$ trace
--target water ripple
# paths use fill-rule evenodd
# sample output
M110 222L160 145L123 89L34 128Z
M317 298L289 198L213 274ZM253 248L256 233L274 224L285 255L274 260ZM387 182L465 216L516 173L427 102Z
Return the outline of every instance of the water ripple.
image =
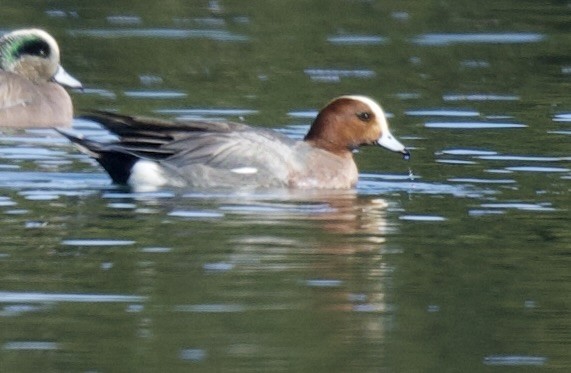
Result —
M456 34L452 33L448 34L444 33L429 33L414 37L411 41L415 44L426 46L446 46L454 44L471 44L475 43L492 44L510 44L533 43L544 41L546 37L545 35L537 33L460 33Z
M247 310L247 307L239 304L199 304L197 305L179 305L174 307L174 312L204 313L228 313L243 312Z
M292 111L288 112L288 116L292 117L297 118L311 119L316 117L319 111L315 110L295 110L297 111Z
M187 93L178 91L159 91L149 90L151 91L143 90L134 90L130 91L125 91L124 94L125 96L133 98L139 98L162 99L168 99L183 98L187 96Z
M186 349L182 349L179 354L179 356L181 360L190 361L200 361L205 360L207 356L207 352L205 350L201 349L192 348L188 348Z
M533 203L511 202L505 203L491 203L481 204L482 208L503 210L508 209L512 209L526 211L536 211L547 212L556 211L556 209L552 207L550 203Z
M115 25L137 25L142 23L142 19L140 16L130 15L116 15L112 16L107 16L106 19L108 23Z
M109 186L109 180L104 174L94 173L90 174L82 173L72 174L74 173L59 173L53 172L49 173L41 172L0 172L0 187L13 188L19 190L31 188L37 189L42 188L50 189L51 193L71 195L85 195L89 191L82 191L82 189L90 188L99 189L104 188Z
M420 109L418 110L411 110L405 111L405 114L409 116L431 116L454 117L477 117L481 114L477 111L466 110L448 109L426 109L422 110Z
M547 361L547 357L534 356L512 355L491 355L493 356L488 356L483 359L483 363L486 365L501 366L541 366L545 365Z
M446 101L519 101L521 96L513 95L489 94L484 94L474 93L472 94L451 94L443 95L443 100Z
M116 94L113 92L109 90L100 88L93 88L85 87L80 93L84 95L92 95L99 96L105 98L112 99L116 99Z
M46 351L57 350L60 348L59 344L55 342L43 341L14 341L12 342L6 342L2 347L3 350L27 350Z
M488 156L497 154L497 152L493 151L486 150L468 149L448 149L437 153L437 155L441 154L454 155L478 156Z
M25 292L12 292L0 291L0 303L27 303L50 302L92 303L114 303L137 302L143 302L147 300L146 296L124 295L96 294L77 294L55 293Z
M558 122L571 122L571 113L559 113L561 114L556 114L553 119L553 121Z
M476 184L512 184L516 183L516 181L511 179L487 179L467 178L451 178L447 181L454 182L458 182Z
M357 187L359 194L367 195L382 194L398 192L406 192L412 194L441 195L452 195L458 197L467 197L476 198L495 193L494 191L478 188L471 185L460 184L454 185L438 183L426 183L415 181L384 181L371 179L368 175L363 174L358 183Z
M339 35L335 36L331 36L327 38L327 41L333 44L340 45L375 45L384 44L388 42L388 38L382 36L374 35Z
M350 78L369 79L373 78L377 75L373 70L365 69L337 69L315 68L309 68L304 70L304 73L309 76L311 80L315 81L324 82L339 82L343 78Z
M426 128L447 129L501 129L522 128L527 126L523 124L511 123L487 122L428 122L424 124Z
M70 240L64 240L60 243L63 245L70 246L127 246L132 245L136 243L136 241L128 240L101 239L72 239Z
M542 162L554 162L567 161L571 161L571 157L555 157L533 156L528 156L506 155L482 155L477 157L480 159L491 160L516 161Z
M435 215L403 215L399 217L399 220L412 221L434 222L441 222L447 220L446 218L441 216Z
M224 217L224 213L213 211L209 211L187 210L176 210L169 213L168 216L175 217L194 219L203 219L222 218Z
M514 167L506 167L505 169L509 171L531 172L550 173L560 173L571 172L571 169L566 168L552 167L545 167L523 166L516 166Z
M247 36L235 34L225 30L218 30L182 29L160 28L152 28L150 29L92 29L72 30L68 31L70 35L76 37L83 36L108 39L141 37L142 38L188 39L193 38L203 38L217 41L236 42L245 42L251 40Z
M307 280L306 279L305 284L310 287L323 288L332 288L339 287L343 285L343 281L342 280L332 279L313 279L311 280Z

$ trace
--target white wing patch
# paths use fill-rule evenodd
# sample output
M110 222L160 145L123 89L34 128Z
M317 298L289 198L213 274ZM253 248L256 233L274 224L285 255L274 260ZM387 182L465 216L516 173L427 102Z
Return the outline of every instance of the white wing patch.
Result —
M237 168L231 169L231 172L238 174L243 174L245 175L250 174L256 174L258 171L258 169L254 167L241 167Z

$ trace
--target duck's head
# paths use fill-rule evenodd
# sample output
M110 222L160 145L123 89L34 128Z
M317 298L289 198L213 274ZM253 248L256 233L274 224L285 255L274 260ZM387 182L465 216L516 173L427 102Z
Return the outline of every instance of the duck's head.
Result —
M342 154L364 145L376 144L395 152L401 153L406 160L410 157L410 152L390 132L385 114L380 105L370 97L354 95L339 96L321 110L312 125L305 139L320 148L338 154Z
M4 35L0 39L0 69L20 75L37 84L49 81L54 81L62 85L72 88L81 88L81 83L66 72L60 64L60 53L58 45L54 38L45 31L38 29L23 29L14 31Z

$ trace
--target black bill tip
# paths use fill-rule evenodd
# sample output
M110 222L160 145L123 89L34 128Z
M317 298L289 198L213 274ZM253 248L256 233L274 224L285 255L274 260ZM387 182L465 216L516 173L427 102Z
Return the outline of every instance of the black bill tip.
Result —
M408 161L411 157L410 151L408 149L404 149L402 152L403 156L403 159Z

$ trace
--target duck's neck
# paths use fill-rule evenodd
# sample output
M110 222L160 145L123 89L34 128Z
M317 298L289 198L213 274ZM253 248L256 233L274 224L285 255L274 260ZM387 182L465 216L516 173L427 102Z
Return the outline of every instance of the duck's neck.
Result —
M352 150L344 145L339 145L333 141L321 138L312 139L306 136L303 141L312 145L312 146L329 152L342 157L352 157Z
M332 116L324 114L322 110L316 117L303 141L310 143L313 146L343 157L352 157L352 151L354 148L350 143L351 136L343 130L346 127L337 116Z

